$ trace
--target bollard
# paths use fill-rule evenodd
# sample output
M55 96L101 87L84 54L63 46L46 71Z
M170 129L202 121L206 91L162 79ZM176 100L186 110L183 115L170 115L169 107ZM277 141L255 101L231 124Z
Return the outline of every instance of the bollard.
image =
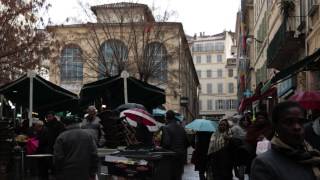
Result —
M24 150L18 145L14 147L13 152L13 168L12 173L13 180L24 180Z

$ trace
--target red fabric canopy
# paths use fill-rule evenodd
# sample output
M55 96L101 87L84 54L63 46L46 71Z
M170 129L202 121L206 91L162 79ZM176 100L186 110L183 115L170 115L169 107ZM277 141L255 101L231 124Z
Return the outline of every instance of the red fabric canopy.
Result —
M239 112L243 112L246 108L248 106L252 104L252 102L259 100L261 100L273 95L276 93L277 93L277 91L276 87L273 87L271 88L264 93L260 95L258 95L256 94L249 98L242 99L240 103L239 108L238 107Z
M320 110L320 91L301 91L303 92L298 92L296 93L292 96L289 99L293 101L297 101L303 108L308 109L316 109Z

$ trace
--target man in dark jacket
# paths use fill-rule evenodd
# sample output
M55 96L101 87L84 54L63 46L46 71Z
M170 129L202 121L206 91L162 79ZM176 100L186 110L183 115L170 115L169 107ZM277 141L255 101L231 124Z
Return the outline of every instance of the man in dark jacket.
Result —
M275 131L275 135L271 141L272 145L270 150L258 156L253 162L251 170L251 179L254 180L305 180L315 180L320 179L319 171L320 157L320 153L312 148L304 139L304 131L303 124L306 118L306 113L298 103L289 101L286 101L278 104L273 110L272 117L272 121Z
M98 169L98 161L97 148L94 137L89 133L85 130L80 128L80 125L77 120L73 116L68 118L63 118L63 122L67 125L66 127L66 131L59 135L55 143L54 148L54 162L56 169L57 173L57 180L69 180L73 179L78 180L85 180L94 179Z
M54 111L49 111L46 116L46 121L45 125L37 130L37 136L39 140L39 146L37 152L39 154L53 154L53 147L56 139L60 133L64 131L64 126L61 122L56 119ZM39 171L41 178L41 180L45 180L49 179L49 175L48 170L51 169L51 171L54 175L54 170L52 162L52 160L47 158L41 158L39 161ZM39 126L38 124L36 127Z
M172 110L168 110L166 114L166 117L168 124L162 128L162 140L161 145L162 147L175 152L176 154L174 161L172 162L173 177L172 179L177 180L181 180L183 172L184 166L185 158L187 154L187 149L188 143L186 133L184 129L181 125L177 123L175 118L175 114Z
M56 139L60 133L64 131L64 124L57 120L56 116L55 118L55 113L52 111L51 111L47 113L46 117L46 121L45 126L47 130L47 145L48 146L44 147L44 152L42 153L47 153L52 154L53 152L53 146L55 142Z

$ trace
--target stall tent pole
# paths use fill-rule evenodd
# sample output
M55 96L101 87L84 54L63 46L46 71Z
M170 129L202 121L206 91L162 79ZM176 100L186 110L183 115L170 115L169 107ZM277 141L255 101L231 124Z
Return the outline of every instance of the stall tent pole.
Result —
M128 102L128 93L127 80L128 76L129 78L129 73L126 71L122 71L121 76L123 78L124 82L124 96L125 104L129 103Z
M33 79L35 76L35 72L33 71L29 71L27 76L28 76L30 80L29 89L29 110L28 115L29 123L29 127L32 127L33 120L32 120L33 104Z
M1 93L0 98L0 120L1 120L5 119L3 117L3 111L4 101L4 97Z

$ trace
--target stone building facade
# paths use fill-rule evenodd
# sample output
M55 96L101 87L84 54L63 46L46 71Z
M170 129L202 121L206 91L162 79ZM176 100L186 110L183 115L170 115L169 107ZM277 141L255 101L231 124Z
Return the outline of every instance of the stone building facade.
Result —
M315 90L319 90L319 64L314 56L308 60L309 56L314 54L319 48L318 44L319 10L319 4L318 0L304 0L300 1L284 0L243 0L239 14L237 30L238 48L239 51L245 51L250 59L249 69L252 69L251 77L251 87L253 92L253 96L258 95L253 99L258 99L259 104L264 104L267 111L271 110L273 105L280 101L285 101L297 91ZM252 49L248 51L249 47L253 47L253 53L251 54ZM253 13L251 17L245 15ZM247 98L243 96L239 98Z
M198 116L198 94L199 82L192 59L191 53L188 47L188 43L181 23L175 22L160 22L156 21L151 11L147 5L135 3L115 3L90 7L98 21L94 23L75 24L56 26L49 26L48 29L54 33L56 39L60 42L61 46L60 51L55 53L52 57L50 67L50 81L51 81L74 92L78 93L83 84L91 82L103 77L109 77L120 74L122 70L128 71L130 75L164 89L166 94L166 104L164 105L166 109L172 109L184 115L187 120L190 121ZM187 104L181 105L180 99L187 99Z
M206 35L200 32L200 36L189 37L189 43L192 53L195 66L200 80L201 88L199 99L200 116L203 118L212 119L219 119L231 116L235 113L238 104L237 97L237 75L235 49L233 49L234 41L234 32L224 32L213 35Z

